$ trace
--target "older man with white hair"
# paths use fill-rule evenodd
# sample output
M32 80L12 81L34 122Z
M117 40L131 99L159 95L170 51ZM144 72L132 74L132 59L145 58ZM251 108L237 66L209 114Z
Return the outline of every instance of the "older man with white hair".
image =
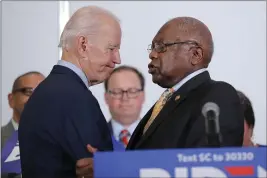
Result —
M65 27L60 40L60 46L63 51L61 60L55 65L47 78L37 87L26 105L21 117L19 132L20 151L22 172L22 178L63 178L76 177L76 162L84 158L91 158L93 155L87 151L87 143L101 151L106 151L113 150L112 140L107 123L101 111L99 104L89 89L90 86L103 82L109 76L116 64L120 64L120 58L119 51L121 40L121 28L118 19L110 12L104 9L93 6L89 6L77 10L69 20Z

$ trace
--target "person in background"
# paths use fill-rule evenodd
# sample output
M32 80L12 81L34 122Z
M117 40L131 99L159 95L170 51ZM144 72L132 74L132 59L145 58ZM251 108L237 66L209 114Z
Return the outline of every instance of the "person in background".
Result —
M126 147L131 136L140 120L140 112L141 112L145 97L144 88L145 84L145 80L141 72L136 69L136 68L129 66L124 65L119 67L114 70L104 84L105 90L105 100L107 105L108 105L111 116L112 117L109 123L110 130L115 139Z
M240 100L241 106L242 104L242 109L244 113L244 120L245 118L244 127L244 133L243 146L245 147L254 146L258 146L260 147L265 145L255 144L253 141L253 137L255 122L255 117L253 107L251 102L247 96L242 92L241 91L237 91Z
M11 93L8 94L8 102L10 107L13 111L12 113L12 117L8 123L7 124L7 125L1 127L1 150L2 150L8 140L14 132L18 130L20 118L25 105L29 98L32 94L34 90L44 79L45 78L43 74L37 71L30 71L28 72L23 74L17 77L14 82L13 85ZM2 173L1 176L3 178L14 178L21 177L21 175L11 173L7 175Z
M72 178L76 177L76 163L78 160L87 159L91 164L93 155L87 151L87 145L89 144L101 151L113 151L112 138L107 123L96 98L89 89L93 85L99 84L106 80L117 64L121 64L119 51L121 42L121 30L120 23L117 17L107 10L96 6L88 6L79 9L72 15L65 26L61 35L59 47L62 47L62 57L54 67L48 76L35 91L28 102L21 117L20 127L18 132L20 147L22 174L22 178ZM88 176L88 174L80 177Z

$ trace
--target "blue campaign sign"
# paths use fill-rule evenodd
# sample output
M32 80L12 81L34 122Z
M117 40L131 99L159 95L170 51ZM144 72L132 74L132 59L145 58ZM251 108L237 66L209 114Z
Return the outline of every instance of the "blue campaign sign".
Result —
M164 150L131 151L121 152L95 152L94 167L95 178L123 178L127 177L154 178L166 178L170 177L175 178L212 178L216 177L225 178L232 178L236 177L243 178L266 178L267 176L266 168L267 148L261 147L257 148L232 148L200 149L186 149Z
M14 131L14 132L10 138L7 141L1 152L1 172L4 173L21 173L20 155L19 148L18 135L18 131Z

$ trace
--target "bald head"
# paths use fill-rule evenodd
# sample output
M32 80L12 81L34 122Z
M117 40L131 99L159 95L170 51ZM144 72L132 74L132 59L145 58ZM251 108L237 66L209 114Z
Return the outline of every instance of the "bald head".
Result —
M162 28L166 28L166 27L174 29L176 32L176 38L178 38L182 41L189 40L195 41L200 45L203 50L203 66L204 64L206 68L207 67L211 60L213 54L214 48L212 36L210 31L206 25L202 22L197 19L190 17L178 17L172 19L165 24Z
M61 35L59 47L61 47L65 48L70 47L71 43L73 42L73 38L79 35L86 36L90 36L91 41L92 40L98 35L99 35L105 31L109 30L109 28L116 27L120 30L120 26L118 18L113 14L107 10L96 6L89 6L78 9L74 14L73 14L67 23Z
M198 20L191 17L177 17L165 23L160 29L152 41L151 50L149 57L151 60L150 64L148 65L149 69L149 73L151 73L153 82L159 85L164 88L168 88L172 87L179 82L184 78L190 74L198 70L203 68L207 68L211 60L213 52L213 43L212 36L209 30L205 24Z

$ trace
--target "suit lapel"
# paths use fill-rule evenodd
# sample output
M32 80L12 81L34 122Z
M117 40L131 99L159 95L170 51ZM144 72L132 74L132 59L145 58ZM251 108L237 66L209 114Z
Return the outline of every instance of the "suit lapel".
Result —
M185 101L188 94L198 87L200 85L204 83L205 81L210 80L210 77L208 72L203 72L190 80L186 83L179 89L177 90L165 105L162 109L161 111L155 119L144 135L142 136L143 129L147 121L151 115L153 108L153 106L150 111L151 112L148 112L143 120L143 123L139 125L139 129L137 133L142 135L141 136L140 140L138 143L137 142L135 147L139 147L148 138L165 119L170 116L174 109L178 107L183 101Z
M5 144L6 142L10 137L14 131L15 130L13 126L12 121L10 121L7 125L2 134L3 134L2 138L3 136L3 142L1 143Z
M113 130L111 122L111 120L107 123L108 125L108 127L110 131L111 135L113 135Z
M170 114L184 99L185 101L186 95L183 95L181 96L179 91L178 91L173 94L173 95L167 102L153 122L137 144L136 147L137 147L143 143L156 129L165 119L165 118L169 116L167 115ZM144 128L145 124L146 124L148 119L150 118L152 111L151 112L147 117L146 121L143 126L142 128ZM178 98L180 99L177 99ZM153 108L152 109L153 111ZM143 129L142 130L143 132Z

